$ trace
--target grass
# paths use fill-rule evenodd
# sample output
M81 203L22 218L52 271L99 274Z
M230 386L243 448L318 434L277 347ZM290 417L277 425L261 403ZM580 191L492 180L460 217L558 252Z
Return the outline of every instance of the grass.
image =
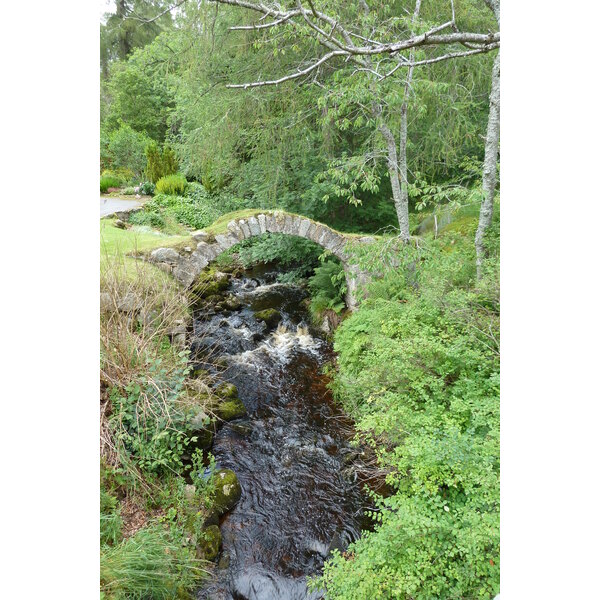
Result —
M165 600L180 597L191 597L190 592L206 572L203 562L196 558L191 549L183 547L180 540L173 539L169 532L160 525L155 525L139 531L135 536L114 547L104 546L101 551L101 590L107 598L122 599L158 599Z
M114 226L114 219L102 219L100 223L101 261L101 273L105 273L110 268L115 268L117 264L123 271L123 275L128 278L132 278L144 271L149 277L162 279L172 279L153 265L138 260L129 255L148 252L158 247L176 247L194 243L189 235L168 235L143 227L133 227L129 229L121 229Z

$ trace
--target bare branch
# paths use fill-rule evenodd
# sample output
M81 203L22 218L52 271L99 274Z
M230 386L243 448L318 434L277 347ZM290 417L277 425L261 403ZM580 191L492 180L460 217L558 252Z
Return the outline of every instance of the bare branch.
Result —
M228 88L241 88L243 89L266 86L277 85L286 81L293 80L308 74L335 56L341 56L347 54L339 49L338 51L333 51L323 56L322 58L305 69L283 77L277 80L260 81L242 84L229 84L225 86Z
M494 43L471 50L462 52L450 53L429 59L424 59L419 61L413 62L408 61L400 63L386 74L380 77L380 81L389 77L400 68L405 67L412 67L436 63L451 59L475 55L489 52L499 47L500 43Z
M280 19L267 23L255 25L239 26L234 26L228 27L230 31L258 30L270 28L284 23L296 15L290 13L288 16L280 18Z

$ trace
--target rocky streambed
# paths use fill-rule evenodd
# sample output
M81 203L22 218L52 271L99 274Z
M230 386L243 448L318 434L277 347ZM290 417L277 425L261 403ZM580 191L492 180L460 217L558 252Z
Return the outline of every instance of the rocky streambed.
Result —
M221 507L206 528L206 554L217 561L213 576L199 592L198 598L225 600L315 599L323 596L320 591L308 592L307 577L318 574L328 554L335 548L342 550L360 535L364 502L352 463L358 452L348 443L349 424L334 403L320 369L332 357L330 345L310 325L304 302L307 293L298 285L277 283L277 270L264 268L207 277L195 311L191 348L196 372L205 371L225 382L217 392L221 399L218 408L222 424L204 445L215 456Z

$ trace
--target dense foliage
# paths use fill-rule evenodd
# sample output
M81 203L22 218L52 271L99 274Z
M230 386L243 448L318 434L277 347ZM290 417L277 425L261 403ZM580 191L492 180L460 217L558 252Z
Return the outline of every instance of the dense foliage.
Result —
M475 286L474 253L469 238L449 226L437 240L429 240L425 249L415 250L400 269L391 270L369 288L369 296L356 313L342 323L334 336L339 365L333 384L336 396L355 419L360 438L375 449L379 463L394 491L389 497L375 497L374 531L365 533L344 555L338 554L326 564L320 583L326 587L329 599L397 598L408 599L492 597L499 589L499 312L496 227L488 243L493 253L485 280Z

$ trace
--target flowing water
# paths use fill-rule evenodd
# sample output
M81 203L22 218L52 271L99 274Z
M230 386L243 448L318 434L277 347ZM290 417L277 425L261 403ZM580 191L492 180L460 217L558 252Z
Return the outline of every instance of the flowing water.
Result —
M320 369L332 357L330 345L310 328L302 301L306 294L299 286L275 282L276 274L264 268L246 272L231 282L229 291L241 301L241 308L231 312L198 311L195 317L192 350L199 361L220 366L223 379L235 384L248 413L247 417L227 423L217 432L212 450L219 467L233 469L242 485L242 497L234 509L222 518L223 549L214 577L199 593L199 598L226 600L316 599L322 597L321 592L307 592L306 576L318 574L331 547L343 548L360 534L364 502L352 468L348 466L354 453L343 433L348 424L334 404ZM254 317L254 311L276 308L283 316L278 328L270 330Z

